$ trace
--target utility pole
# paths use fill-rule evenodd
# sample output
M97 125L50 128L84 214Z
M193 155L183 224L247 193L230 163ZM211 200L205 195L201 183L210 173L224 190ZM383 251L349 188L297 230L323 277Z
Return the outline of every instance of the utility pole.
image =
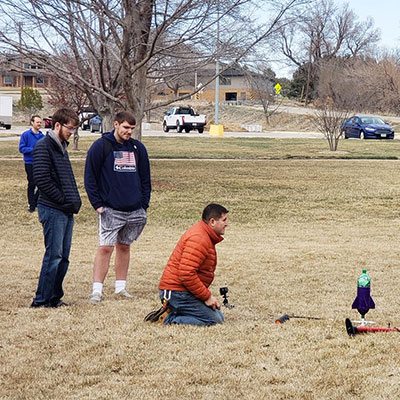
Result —
M313 33L311 36L311 40L309 53L309 57L307 69L307 76L305 94L305 107L308 105L309 101L311 74L312 62L312 58L313 40Z
M23 94L23 86L24 88L23 81L23 60L21 56L21 51L20 53L21 60L20 65L20 94L21 102L20 100L21 107L21 111L24 111L24 105L22 100ZM18 22L19 41L19 45L21 49L22 43L22 22Z
M220 0L217 0L217 21L216 44L216 69L215 92L215 124L210 125L210 135L223 136L224 134L223 125L219 125L219 74L220 70L219 59L219 53L220 31Z
M219 0L217 0L217 24L216 45L216 71L215 92L215 124L218 125L219 123L219 35L219 31L220 25L219 27L220 11L220 5Z

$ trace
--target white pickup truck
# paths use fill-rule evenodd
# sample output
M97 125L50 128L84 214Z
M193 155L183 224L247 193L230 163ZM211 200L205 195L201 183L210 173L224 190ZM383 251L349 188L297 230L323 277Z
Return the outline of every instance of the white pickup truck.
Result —
M206 116L197 114L192 107L174 107L164 116L163 127L163 131L167 132L171 129L176 129L180 134L184 129L187 134L192 130L198 130L199 133L203 133L206 122Z
M7 129L11 129L12 124L13 106L13 102L12 97L4 96L0 96L0 125L1 127L5 127Z

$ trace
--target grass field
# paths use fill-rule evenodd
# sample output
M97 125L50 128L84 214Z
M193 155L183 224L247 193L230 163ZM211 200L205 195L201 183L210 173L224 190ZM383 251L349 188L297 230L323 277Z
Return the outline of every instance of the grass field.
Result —
M96 217L87 200L83 185L84 156L90 141L81 140L81 152L70 153L84 205L75 220L70 268L65 279L65 300L71 307L59 309L30 309L43 254L43 238L37 215L26 212L26 179L23 165L12 142L0 142L0 215L2 228L0 262L0 399L328 399L387 399L400 397L400 357L398 351L399 333L379 333L349 338L344 327L344 318L358 319L358 313L350 307L356 295L356 280L364 267L372 277L372 294L377 306L366 315L380 326L400 326L398 294L400 285L398 234L400 218L400 184L399 161L389 159L400 157L398 142L343 141L339 149L350 155L348 159L326 159L327 142L315 140L226 140L145 138L151 159L153 189L148 225L139 241L133 245L128 288L136 297L132 300L118 300L113 297L113 272L106 278L104 302L96 306L89 304L93 258L97 244ZM157 284L170 253L183 231L199 219L202 208L211 201L220 202L230 210L225 239L218 247L218 265L212 290L215 295L221 286L228 286L232 310L225 309L226 324L205 328L145 324L142 317L158 306ZM282 325L275 325L274 319L285 313L321 317L325 320L292 319Z
M245 140L241 138L231 138L227 137L221 138L213 137L206 134L202 137L145 137L144 140L150 155L154 159L235 159L246 160L281 159L398 159L400 155L400 141L394 140L340 140L338 151L334 152L329 151L328 141L324 139L281 139L249 138ZM21 158L15 141L0 142L0 158ZM81 137L79 141L79 151L70 151L70 158L75 159L85 158L86 152L91 144L98 136L90 137Z

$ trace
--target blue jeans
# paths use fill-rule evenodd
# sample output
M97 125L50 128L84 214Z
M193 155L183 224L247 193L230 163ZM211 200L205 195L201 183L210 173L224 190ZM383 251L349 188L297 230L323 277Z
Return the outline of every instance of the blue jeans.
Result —
M164 319L164 324L178 324L201 325L207 325L205 326L213 325L224 322L224 316L221 310L214 310L206 305L203 301L197 298L189 292L183 291L171 291L171 297L168 302L170 308L172 312ZM164 291L160 289L159 294L162 300L164 297ZM170 291L167 291L168 295Z
M34 303L39 304L48 304L53 305L57 304L64 294L62 284L69 265L69 258L74 220L73 214L65 214L64 212L39 204L38 209L39 220L42 224L45 244L45 252L44 256Z
M28 182L27 193L29 207L30 211L34 211L36 209L39 193L33 179L33 168L32 164L25 164L25 169L27 177Z

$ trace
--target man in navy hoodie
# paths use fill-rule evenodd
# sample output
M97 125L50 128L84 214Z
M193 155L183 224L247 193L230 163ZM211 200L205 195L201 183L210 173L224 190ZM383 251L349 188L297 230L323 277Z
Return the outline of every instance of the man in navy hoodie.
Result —
M28 208L29 212L33 213L36 209L39 193L36 189L35 193L36 186L33 177L33 149L37 141L44 137L43 133L40 130L42 124L42 120L39 115L35 115L31 117L30 123L32 128L22 133L19 144L19 150L23 155L28 183L27 194L29 207Z
M129 298L133 297L126 289L126 281L130 258L130 246L132 242L138 239L147 221L146 211L150 201L151 187L150 168L148 156L145 146L141 142L131 138L136 122L134 117L131 113L123 111L117 114L115 118L113 131L105 134L92 145L88 152L86 161L84 178L86 191L91 204L98 214L99 234L99 241L94 263L93 286L90 302L94 304L99 303L102 299L104 281L109 269L111 256L115 246L116 250L115 263L115 295Z

